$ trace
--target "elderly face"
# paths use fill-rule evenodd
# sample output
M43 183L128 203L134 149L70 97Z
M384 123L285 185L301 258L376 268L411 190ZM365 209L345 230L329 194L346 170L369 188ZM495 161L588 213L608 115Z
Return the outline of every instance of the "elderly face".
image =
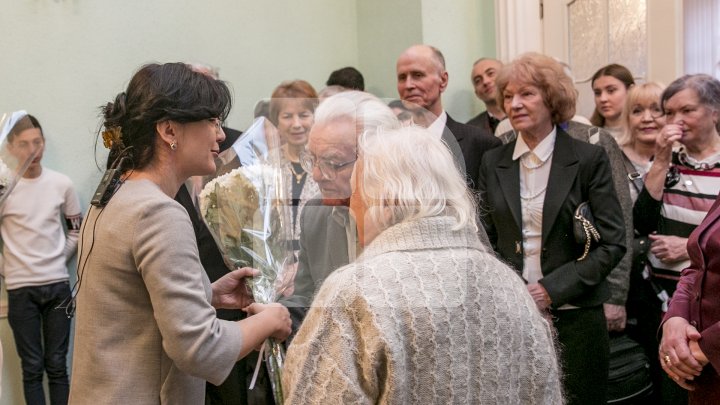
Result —
M502 65L499 61L488 59L477 63L473 68L471 76L476 96L484 102L487 103L494 103L496 99L496 89L495 82L496 76Z
M592 86L597 110L606 120L614 120L619 118L623 109L627 93L627 88L623 82L612 76L601 76L593 82Z
M520 132L525 136L530 136L541 139L548 135L552 129L551 112L546 105L544 99L544 95L540 89L534 85L511 80L504 89L503 94L503 101L505 110L512 126L515 130Z
M693 89L688 88L678 92L665 102L666 123L669 125L677 125L682 131L682 137L679 141L686 145L699 145L710 140L713 136L717 136L716 127L718 119L718 111L702 104L699 99L696 93Z
M350 180L353 169L353 164L357 156L357 139L355 122L350 119L340 119L325 124L315 125L311 130L306 152L312 157L315 163L312 170L313 179L319 184L324 205L347 205L351 194L351 185Z
M398 59L396 68L397 72L397 89L400 98L404 101L421 107L436 114L442 110L441 95L447 85L447 74L434 57L431 49L424 47L412 47L403 53Z

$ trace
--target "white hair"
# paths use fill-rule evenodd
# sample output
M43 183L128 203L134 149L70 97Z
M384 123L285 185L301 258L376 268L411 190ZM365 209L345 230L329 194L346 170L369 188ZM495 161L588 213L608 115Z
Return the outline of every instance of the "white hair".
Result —
M323 100L315 110L314 121L314 126L323 126L335 121L342 120L351 120L355 122L357 127L356 135L367 131L376 132L379 128L388 129L393 129L400 128L401 125L394 113L386 104L372 94L362 91L352 90L342 92L331 96Z
M359 138L359 161L362 166L362 177L363 197L369 219L384 229L398 223L421 218L445 215L452 216L456 219L455 230L470 226L477 230L475 203L463 177L457 169L451 152L444 142L428 130L415 125L398 129L388 130L380 129L377 134L366 132Z

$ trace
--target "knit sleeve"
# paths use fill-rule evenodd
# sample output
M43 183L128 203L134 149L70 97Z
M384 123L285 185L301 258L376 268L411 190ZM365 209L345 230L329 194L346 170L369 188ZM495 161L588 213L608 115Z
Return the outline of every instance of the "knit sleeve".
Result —
M146 286L153 308L153 313L162 337L162 345L168 355L182 371L217 384L222 383L231 370L239 355L242 344L241 330L235 322L219 320L210 302L209 282L200 263L192 226L184 208L174 201L149 205L139 219L134 230L133 255L138 270Z
M367 322L368 312L362 309L367 308L362 299L343 283L338 281L344 274L337 275L338 271L326 280L319 292L297 336L288 350L283 377L283 385L286 403L299 404L321 404L336 403L373 404L377 402L379 386L376 371L381 367L382 361L376 338L380 334L373 322Z

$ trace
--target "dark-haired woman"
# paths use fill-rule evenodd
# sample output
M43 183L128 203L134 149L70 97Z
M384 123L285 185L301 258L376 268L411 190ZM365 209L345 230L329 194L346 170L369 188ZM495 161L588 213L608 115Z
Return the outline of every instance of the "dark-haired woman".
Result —
M621 118L628 90L635 84L632 74L626 67L618 64L610 64L599 69L592 77L591 83L596 107L590 120L593 125L607 129L617 140L623 131L623 127Z
M126 90L104 108L104 139L111 150L111 158L126 156L120 167L124 181L105 206L91 206L86 224L81 231L79 263L79 286L70 402L74 404L200 404L204 402L205 380L218 384L223 381L235 363L269 336L284 340L290 332L289 314L283 306L252 304L242 280L254 272L250 269L235 270L211 285L200 263L191 222L184 208L172 199L188 176L213 174L220 142L225 138L219 123L227 116L231 104L229 91L224 83L194 72L183 63L146 65L135 74ZM214 308L239 308L247 306L254 315L238 322L218 320Z

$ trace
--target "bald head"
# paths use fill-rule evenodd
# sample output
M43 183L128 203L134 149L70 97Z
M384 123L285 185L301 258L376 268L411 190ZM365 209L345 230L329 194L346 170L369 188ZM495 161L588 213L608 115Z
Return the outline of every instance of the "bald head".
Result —
M398 95L407 104L413 104L429 111L438 116L442 113L441 93L446 89L448 80L444 57L437 48L426 45L414 45L404 51L398 58L396 67Z

